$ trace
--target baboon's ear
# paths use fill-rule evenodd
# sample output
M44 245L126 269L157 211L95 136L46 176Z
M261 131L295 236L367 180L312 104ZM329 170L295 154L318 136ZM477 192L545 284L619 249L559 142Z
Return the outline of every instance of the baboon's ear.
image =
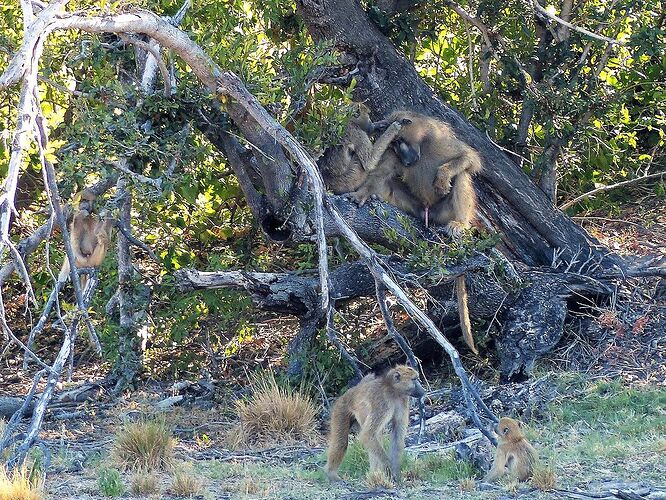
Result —
M393 375L393 377L396 382L400 381L401 377L401 376L400 372L396 370Z

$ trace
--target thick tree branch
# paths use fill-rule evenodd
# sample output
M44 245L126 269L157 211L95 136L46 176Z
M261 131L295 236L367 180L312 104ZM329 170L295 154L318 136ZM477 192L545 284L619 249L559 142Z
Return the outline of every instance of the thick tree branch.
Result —
M202 289L239 288L246 290L251 296L256 306L262 309L300 316L311 316L317 307L314 298L318 293L318 279L315 270L295 273L265 273L241 271L219 271L207 272L186 268L174 272L176 286L183 292ZM330 272L331 290L331 298L337 302L376 295L376 284L372 274L363 261L340 265ZM491 264L491 260L486 256L479 254L461 263L447 267L438 285L449 282L466 273L487 269ZM394 274L402 279L409 287L417 282L416 277L422 273L409 269L400 259L392 257L380 257L385 266L389 266Z
M130 241L123 236L119 236L117 240L118 256L118 293L119 315L119 358L114 368L115 387L113 391L117 394L125 390L134 380L139 371L141 365L136 346L138 342L134 318L133 281L134 270L132 264ZM118 181L117 187L119 197L122 201L120 209L119 223L127 227L131 227L131 217L132 199L127 180L121 177Z

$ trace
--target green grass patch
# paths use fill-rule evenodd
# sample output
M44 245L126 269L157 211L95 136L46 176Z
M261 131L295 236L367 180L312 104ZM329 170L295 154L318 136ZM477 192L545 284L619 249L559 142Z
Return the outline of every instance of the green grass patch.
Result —
M423 481L429 483L438 484L445 483L450 481L475 478L477 474L476 468L470 462L456 460L453 454L428 454L416 459L409 457L403 458L402 473L404 478L410 480Z
M570 425L584 423L595 429L611 430L616 434L632 437L637 437L652 433L663 434L666 430L666 388L651 388L643 390L625 387L618 381L612 382L599 382L589 387L587 395L575 400L565 401L560 405L552 408L555 421L565 425Z
M544 428L542 432L528 432L528 437L532 437L541 444L542 456L570 463L592 461L600 459L616 460L628 457L636 454L654 450L656 440L666 432L666 388L653 387L647 388L638 388L626 387L619 381L598 381L580 388L581 396L552 403L550 407L552 417L551 425Z
M120 497L124 495L126 491L120 472L116 469L108 468L102 468L98 470L98 487L102 496L109 497Z
M415 458L403 453L401 468L401 474L407 480L422 481L430 483L444 483L449 481L476 477L477 471L469 462L455 460L453 454L428 454ZM350 480L364 480L369 470L369 463L367 453L360 442L355 440L351 442L339 470L341 477ZM314 481L326 481L326 476L320 468L304 472L304 478L308 478ZM324 459L322 458L322 467Z

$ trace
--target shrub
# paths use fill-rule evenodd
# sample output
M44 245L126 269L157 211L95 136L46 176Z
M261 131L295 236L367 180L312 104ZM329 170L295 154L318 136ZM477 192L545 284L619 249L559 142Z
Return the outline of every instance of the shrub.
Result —
M108 497L119 497L125 495L125 488L119 471L116 469L101 468L98 472L98 485L101 495Z
M198 479L194 474L191 468L181 468L175 472L175 473L171 487L171 491L175 496L184 497L191 497L201 494L202 486Z
M130 490L133 495L140 496L156 495L160 492L159 479L155 474L143 471L137 471L130 480Z
M533 476L531 482L534 486L540 490L545 491L551 490L555 488L556 484L556 476L553 470L550 468L540 466L535 468L533 472Z
M249 400L236 402L236 409L240 422L238 431L238 440L246 445L291 443L297 441L312 441L316 435L316 418L318 407L310 397L287 386L280 386L272 373L268 375L257 377L253 380L251 386L253 394Z
M0 467L0 500L39 500L44 497L43 492L42 481L31 480L30 475L25 467L10 473L4 467Z
M127 423L117 432L111 453L112 460L120 467L124 469L145 470L158 470L167 468L171 466L173 459L174 440L169 429L162 419L150 419Z
M394 488L394 484L386 472L378 470L367 473L366 482L368 487L372 489L390 489Z
M258 496L262 492L263 486L261 483L254 478L248 477L244 477L238 484L236 488L237 492L245 496Z
M459 481L459 487L462 492L472 492L476 490L476 483L474 479L470 478L464 478Z

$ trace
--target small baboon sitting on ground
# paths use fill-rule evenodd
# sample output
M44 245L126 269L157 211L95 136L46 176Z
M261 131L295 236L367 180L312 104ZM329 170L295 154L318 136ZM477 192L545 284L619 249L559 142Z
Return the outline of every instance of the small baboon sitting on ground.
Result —
M389 472L394 481L400 481L400 459L404 446L406 430L409 422L409 396L420 398L425 395L425 391L419 380L417 371L405 365L399 365L390 369L383 376L368 375L357 385L351 388L336 401L332 409L329 438L328 459L324 470L331 481L340 480L338 469L348 447L348 437L353 423L358 423L360 430L358 437L369 455L370 471ZM391 423L390 458L382 445L382 439L385 429Z
M529 479L532 475L534 466L537 460L537 452L521 432L519 421L506 417L502 417L496 427L496 432L498 436L498 445L494 462L492 467L484 479L486 481L491 482L496 480L507 474L516 478L521 481Z

